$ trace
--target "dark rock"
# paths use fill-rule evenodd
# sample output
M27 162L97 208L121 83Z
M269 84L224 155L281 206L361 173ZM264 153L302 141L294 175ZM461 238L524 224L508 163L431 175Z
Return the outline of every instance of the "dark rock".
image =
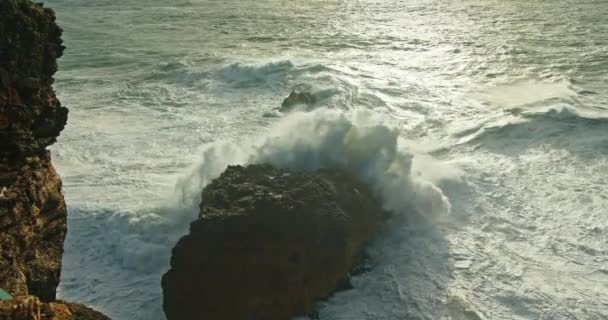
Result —
M54 142L66 123L68 110L61 105L52 88L53 76L57 69L56 59L62 55L61 29L55 24L55 16L52 10L26 0L0 0L0 286L17 299L0 301L0 319L109 319L90 312L83 306L62 302L54 302L60 278L64 242L67 226L67 211L62 191L62 183L51 163L50 153L45 149ZM50 317L51 311L44 312L45 308L49 310L60 310L64 316ZM34 315L29 311L41 309L43 313Z
M299 173L289 172L262 165L253 165L248 167L232 166L203 190L203 199L199 218L191 224L190 234L182 238L174 248L170 270L163 276L164 310L169 320L186 319L211 319L238 320L247 319L284 320L299 314L314 314L316 302L328 296L339 286L348 287L343 281L358 259L364 245L383 221L384 212L367 187L347 173L336 170L321 170L311 173Z
M0 286L14 295L34 294L44 301L54 301L56 288L59 282L67 216L66 207L61 190L61 181L50 162L50 155L45 148L55 141L67 119L67 109L61 106L52 88L53 76L57 68L56 60L62 53L61 29L55 24L55 15L51 10L24 0L1 0L0 5L0 84L0 172Z
M282 103L281 107L278 111L285 112L293 110L296 106L300 105L304 105L309 109L316 101L314 95L307 91L303 91L294 90L290 94Z
M53 76L57 69L56 59L62 55L64 49L61 38L62 31L55 23L55 16L52 10L43 8L42 4L36 4L23 0L1 0L0 5L0 133L0 158L6 157L10 159L37 154L54 142L67 121L67 109L62 107L52 88ZM43 124L44 130L37 129Z

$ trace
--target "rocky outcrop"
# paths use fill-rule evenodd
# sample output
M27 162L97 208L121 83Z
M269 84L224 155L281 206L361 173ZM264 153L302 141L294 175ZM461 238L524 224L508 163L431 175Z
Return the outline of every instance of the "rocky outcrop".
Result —
M56 289L59 283L64 241L67 223L66 205L61 191L62 183L51 163L50 154L45 148L54 142L67 121L67 109L61 105L52 88L53 76L57 69L56 61L63 53L61 30L55 23L55 16L52 10L26 0L0 0L0 286L16 299L0 301L0 319L107 319L83 306L55 301ZM39 317L35 312L41 308L42 312ZM62 313L62 317L49 315Z
M0 320L111 320L102 314L84 306L78 304L74 304L62 301L47 303L40 302L39 298L32 296L23 296L15 299L0 301Z
M54 11L24 0L1 0L0 5L0 148L0 158L4 162L9 160L20 161L30 154L38 154L55 141L67 120L67 109L62 107L52 88L53 76L57 69L56 59L62 55L64 48L60 37L62 30L56 25Z
M56 60L62 53L61 29L56 25L53 11L27 1L17 0L2 0L0 4L0 217L0 286L14 295L34 294L44 301L55 300L55 291L59 281L64 238L66 233L66 207L61 191L61 181L50 163L50 156L45 147L54 142L66 123L67 109L61 106L52 89L53 75L57 69Z
M279 111L284 112L292 111L294 109L299 105L302 105L309 109L315 104L316 100L315 96L311 93L307 91L294 90L290 94L282 103L281 108L280 106Z
M0 286L14 296L30 294L38 296L44 301L51 301L55 299L55 290L59 283L64 240L66 232L66 207L61 190L61 180L51 165L49 155L45 154L26 157L22 163L0 164L0 231L0 246L2 250L0 257Z
M314 313L316 302L332 293L357 260L363 247L383 220L384 212L367 187L349 174L335 170L322 170L312 173L293 173L261 165L253 165L248 167L232 166L203 190L200 217L191 224L190 234L182 238L173 250L170 270L163 276L164 310L169 320L186 319L207 319L242 320L246 319L285 320L295 315Z

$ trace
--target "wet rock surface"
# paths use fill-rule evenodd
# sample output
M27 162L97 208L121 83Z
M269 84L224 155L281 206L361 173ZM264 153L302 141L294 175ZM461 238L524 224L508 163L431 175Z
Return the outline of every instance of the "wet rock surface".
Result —
M349 174L335 170L322 170L310 173L289 172L262 165L253 165L246 167L232 166L203 190L200 217L191 224L190 234L182 238L173 250L171 269L163 276L164 309L168 319L245 319L284 320L296 315L315 313L315 303L331 294L355 265L364 245L375 232L383 220L384 212L367 187Z

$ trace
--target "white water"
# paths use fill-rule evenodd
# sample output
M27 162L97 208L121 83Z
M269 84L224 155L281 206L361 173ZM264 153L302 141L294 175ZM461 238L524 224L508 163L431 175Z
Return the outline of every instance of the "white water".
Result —
M608 319L608 158L608 4L595 0L481 1L298 1L122 0L44 1L56 9L68 48L61 62L56 87L62 102L70 108L69 124L53 149L54 163L62 176L70 215L59 296L91 305L117 319L162 319L160 277L167 268L171 248L196 216L201 188L230 164L266 162L290 168L344 167L369 183L387 207L398 213L370 249L372 270L353 279L355 289L339 293L319 305L321 319ZM293 88L307 88L317 97L316 111L282 115L274 110Z

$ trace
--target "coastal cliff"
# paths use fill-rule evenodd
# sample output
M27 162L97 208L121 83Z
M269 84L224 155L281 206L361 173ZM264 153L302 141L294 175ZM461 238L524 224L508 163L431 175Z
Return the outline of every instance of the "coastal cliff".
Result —
M52 87L54 74L57 70L57 60L62 54L64 49L61 38L62 30L56 25L54 11L25 0L1 0L0 5L0 287L16 298L11 300L3 300L0 304L0 319L40 319L15 316L13 312L38 307L43 309L55 306L57 317L47 319L109 319L104 316L87 308L55 300L60 277L64 241L67 229L67 209L61 190L62 186L61 180L52 165L50 153L46 148L54 142L66 123L68 111L58 100Z
M61 181L52 166L46 147L54 142L67 121L67 109L61 105L52 88L53 75L57 69L56 59L60 57L63 51L60 28L55 24L55 16L51 10L21 0L5 0L0 3L0 101L0 200L0 243L2 250L0 258L0 286L14 295L34 294L44 301L55 300L55 291L59 281L64 240L66 232L66 207L61 191Z
M384 212L367 187L349 174L336 170L322 170L308 173L288 172L264 165L253 165L246 167L232 166L203 190L200 217L190 225L190 234L182 238L174 248L170 270L163 276L164 308L168 320L189 319L216 319L233 320L248 319L285 320L297 315L314 314L316 301L326 297L336 290L360 257L363 246L375 232L383 220Z

